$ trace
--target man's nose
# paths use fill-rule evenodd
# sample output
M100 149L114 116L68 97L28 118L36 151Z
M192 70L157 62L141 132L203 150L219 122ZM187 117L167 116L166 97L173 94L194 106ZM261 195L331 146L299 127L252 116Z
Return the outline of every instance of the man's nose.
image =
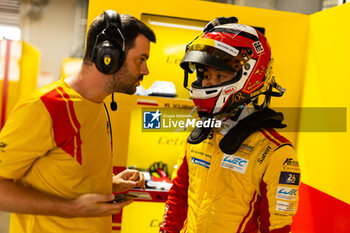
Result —
M146 62L144 66L143 65L140 73L143 75L148 75L149 73L148 66L147 68L147 64Z

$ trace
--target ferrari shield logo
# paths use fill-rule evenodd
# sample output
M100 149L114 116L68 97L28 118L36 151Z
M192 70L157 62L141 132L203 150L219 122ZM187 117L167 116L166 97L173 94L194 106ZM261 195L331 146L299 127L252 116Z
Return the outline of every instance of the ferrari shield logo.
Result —
M111 58L109 57L104 57L104 63L105 65L109 65L111 61Z

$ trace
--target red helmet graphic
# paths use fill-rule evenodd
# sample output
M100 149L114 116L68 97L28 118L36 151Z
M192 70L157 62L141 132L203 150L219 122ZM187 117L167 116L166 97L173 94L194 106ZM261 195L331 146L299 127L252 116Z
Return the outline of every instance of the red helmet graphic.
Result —
M210 31L205 31L189 45L185 55L180 64L185 71L190 73L197 72L197 80L191 84L191 96L200 114L211 116L221 113L234 113L239 107L252 101L260 94L266 94L275 84L272 76L271 59L271 50L265 36L252 27L236 23L231 23L213 27ZM208 66L228 72L233 73L233 79L215 86L206 87L202 86L204 68Z

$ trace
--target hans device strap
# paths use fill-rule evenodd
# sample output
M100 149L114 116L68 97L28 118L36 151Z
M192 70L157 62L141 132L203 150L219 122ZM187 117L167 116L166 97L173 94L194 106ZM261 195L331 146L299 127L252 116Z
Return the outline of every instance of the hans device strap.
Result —
M94 62L96 66L99 71L105 74L111 74L115 73L120 69L123 64L125 55L125 37L123 33L120 16L118 13L112 10L106 10L104 13L105 28L102 31L96 38L95 43L93 50L92 57L92 62Z
M268 108L264 108L239 121L237 125L232 128L221 140L219 144L221 151L227 154L234 154L237 150L243 141L256 131L260 130L262 128L283 128L287 126L281 122L285 119L284 118L282 113L273 111L273 110ZM191 144L199 144L204 140L208 138L212 128L196 127L191 133L186 141Z
M207 139L212 129L212 127L195 127L195 128L191 133L187 139L187 142L191 144L198 144L202 142L203 140ZM204 121L208 118L202 117L201 120Z
M264 108L239 121L237 125L230 130L221 140L219 144L221 151L227 154L234 154L237 150L243 141L256 131L260 130L262 128L283 128L287 126L281 122L285 119L284 118L282 113L273 111L273 110L268 108Z

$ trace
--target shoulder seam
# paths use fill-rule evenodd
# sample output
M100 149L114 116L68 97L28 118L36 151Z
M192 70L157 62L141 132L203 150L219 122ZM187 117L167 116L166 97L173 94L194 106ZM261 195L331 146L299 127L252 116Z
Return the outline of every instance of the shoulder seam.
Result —
M275 151L281 148L282 147L287 146L291 146L293 148L295 147L290 143L285 143L277 147L274 151Z

